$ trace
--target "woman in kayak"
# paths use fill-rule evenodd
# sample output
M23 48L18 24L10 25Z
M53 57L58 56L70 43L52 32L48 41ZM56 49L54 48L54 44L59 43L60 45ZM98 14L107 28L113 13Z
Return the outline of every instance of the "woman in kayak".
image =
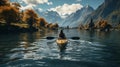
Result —
M63 30L61 30L59 36L60 39L66 39L66 37L64 33L63 34Z

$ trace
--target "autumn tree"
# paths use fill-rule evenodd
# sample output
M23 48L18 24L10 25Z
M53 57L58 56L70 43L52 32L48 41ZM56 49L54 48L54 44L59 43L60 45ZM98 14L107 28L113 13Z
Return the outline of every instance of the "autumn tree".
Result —
M12 2L14 3L11 3L11 6L16 7L14 8L18 9L22 6L18 3L16 2Z
M101 27L101 31L109 31L111 27L112 28L113 27L109 24L108 23L105 19L104 21L102 21Z
M48 28L52 28L52 23L48 23L50 24L46 24L45 27Z
M24 11L23 17L23 21L27 23L28 23L30 29L31 28L33 27L33 23L34 25L37 21L38 17L37 13L35 13L35 11L31 9L28 9Z
M4 6L9 4L9 0L0 0L0 6Z
M56 23L52 24L54 23L49 23L48 25L47 23L47 28L54 29L56 29L60 26Z
M58 28L59 26L56 22L54 25L53 23L53 28Z
M45 25L46 28L50 28L50 26L52 23L48 24Z
M48 24L45 20L44 18L39 18L39 23L41 27L42 25L44 28L46 24Z
M19 18L20 20L19 15L19 10L18 10L15 8L11 6L1 6L0 9L0 14L5 21L6 21L7 25L11 25L9 24L13 22L18 22Z
M106 20L102 20L97 23L96 24L96 28L100 29L102 31L107 31L105 30L109 31L111 27L112 28L113 27L109 24L108 23Z

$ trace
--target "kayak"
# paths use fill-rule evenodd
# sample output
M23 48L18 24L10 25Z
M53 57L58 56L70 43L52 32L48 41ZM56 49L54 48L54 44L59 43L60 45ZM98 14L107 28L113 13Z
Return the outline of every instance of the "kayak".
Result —
M68 40L66 39L57 39L56 42L58 45L64 45L68 43Z
M60 49L62 49L66 48L67 43L68 45L68 40L66 39L59 39L59 37L56 41L56 42Z

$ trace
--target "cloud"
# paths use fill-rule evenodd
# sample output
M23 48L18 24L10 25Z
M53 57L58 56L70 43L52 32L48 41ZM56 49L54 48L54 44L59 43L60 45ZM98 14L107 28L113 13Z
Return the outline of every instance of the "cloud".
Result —
M23 6L19 9L21 10L32 9L39 10L37 11L42 12L44 10L41 8L34 9L37 7L35 6L34 6L30 4L26 6Z
M43 4L48 2L48 0L22 0L27 4Z
M37 5L40 4L45 4L45 3L49 5L52 5L54 3L47 1L49 0L22 0L27 4Z
M30 9L34 9L32 8L36 6L34 5L28 4L30 5L24 6L23 6L19 9L23 10Z
M50 5L54 4L51 2L46 3L49 5Z
M58 6L54 8L48 9L51 11L55 11L63 18L65 18L69 15L75 12L83 7L81 4L74 4L68 5L70 4L65 4L61 6Z
M21 9L22 10L29 9L33 9L33 7L35 7L40 4L44 4L51 5L54 3L47 1L49 0L22 0L21 3L25 3L27 5L22 6ZM41 11L42 11L42 9L38 9Z
M43 9L42 8L38 8L34 10L38 12L43 12Z

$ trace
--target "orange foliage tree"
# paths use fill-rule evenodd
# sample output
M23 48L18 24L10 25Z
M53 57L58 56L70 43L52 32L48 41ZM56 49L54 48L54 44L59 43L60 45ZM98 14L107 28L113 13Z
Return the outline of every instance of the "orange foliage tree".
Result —
M0 6L8 5L9 4L9 0L0 0Z
M39 22L38 22L40 26L41 26L45 27L46 25L47 24L48 24L45 20L44 18L39 18Z
M94 26L102 31L108 30L113 27L109 24L108 23L106 20L103 20L99 21L97 24L96 22L96 26Z
M56 23L52 25L52 29L53 27L54 29L59 27L60 26Z
M55 24L49 23L51 24L47 24L47 28L54 29L58 28L59 26L56 22Z
M11 3L11 6L16 7L14 8L18 9L22 6L18 3L16 2L12 2L14 3Z
M11 6L1 6L0 9L0 14L4 20L5 20L8 25L10 25L11 22L18 22L20 18L19 15L19 10Z
M28 9L24 11L23 16L23 21L27 23L28 23L28 24L30 28L33 27L33 23L34 25L37 21L38 17L37 13L35 13L35 11L31 9Z

